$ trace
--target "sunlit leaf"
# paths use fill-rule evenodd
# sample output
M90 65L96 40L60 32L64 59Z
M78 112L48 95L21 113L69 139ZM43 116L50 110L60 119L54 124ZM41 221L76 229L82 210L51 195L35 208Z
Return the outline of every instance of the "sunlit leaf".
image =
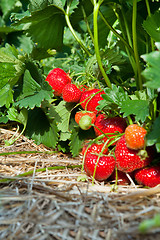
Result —
M136 121L140 121L140 119L143 123L149 115L149 102L146 100L125 100L127 101L123 101L122 103L120 112L123 113L123 117L126 117L130 115L135 115L135 119Z

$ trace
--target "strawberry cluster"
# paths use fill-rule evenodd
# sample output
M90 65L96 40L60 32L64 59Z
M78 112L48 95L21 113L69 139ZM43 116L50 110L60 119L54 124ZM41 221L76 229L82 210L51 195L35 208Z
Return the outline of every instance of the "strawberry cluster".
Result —
M152 166L154 152L153 148L146 147L145 137L147 133L146 129L136 124L132 124L128 125L126 119L119 116L110 117L96 109L99 104L99 101L103 100L103 95L105 92L101 89L90 89L86 86L77 86L73 83L71 83L71 77L61 69L55 68L47 76L46 80L52 87L54 91L54 95L57 96L62 97L65 102L74 102L81 106L82 110L77 111L75 115L75 121L82 130L87 130L93 127L96 138L85 144L82 149L83 161L83 166L86 173L89 176L94 180L100 181L104 181L108 180L112 181L118 178L118 183L123 184L129 184L131 179L135 181L136 183L150 187L153 187L160 184L160 166Z

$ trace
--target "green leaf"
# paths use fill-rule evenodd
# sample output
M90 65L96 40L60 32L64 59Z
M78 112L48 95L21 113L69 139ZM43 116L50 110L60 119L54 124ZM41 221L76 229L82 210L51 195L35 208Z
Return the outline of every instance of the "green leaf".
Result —
M13 107L9 108L9 109L7 113L9 114L7 116L9 120L19 122L21 124L23 124L23 128L21 132L16 136L19 130L19 126L18 126L16 131L14 135L12 135L12 136L9 140L5 140L5 145L8 146L12 145L14 142L18 140L21 135L22 135L26 128L28 117L28 111L26 109L22 109L19 113L18 110Z
M65 24L64 18L64 14L65 14L63 9L58 7L55 5L50 5L43 9L32 12L30 16L27 16L16 22L13 26L18 26L22 24L25 24L25 31L38 46L40 48L49 49L53 49L53 48L57 50L61 49L62 45L63 35L64 24Z
M43 100L50 100L53 96L52 90L48 83L44 81L42 86L35 81L28 70L26 70L24 76L22 88L22 94L17 98L15 103L14 104L15 106L19 106L19 108L27 108L32 109L35 107L40 107Z
M13 93L12 89L13 87L19 79L19 77L23 74L24 70L24 63L19 58L18 52L14 46L10 46L9 44L6 44L6 46L1 48L0 51L0 105L1 107L4 105L8 108L13 101Z
M37 144L41 144L41 143L48 147L52 147L54 149L56 146L58 139L58 130L55 121L52 121L50 122L45 114L42 110L41 108L35 108L34 110L30 110L29 112L28 121L25 133L25 135L31 139L34 139L36 143Z
M156 91L152 90L154 89L148 88L144 90L135 91L133 95L130 95L130 98L133 100L147 100L152 101L156 96L157 98L157 93L154 92Z
M79 132L80 129L78 128L74 128L72 132L70 144L68 145L70 145L70 149L73 156L74 157L78 155L82 146L83 139L81 139Z
M126 117L130 115L135 115L135 119L136 121L140 121L144 122L149 115L149 102L146 100L125 100L127 101L123 101L121 105L121 109L120 112L123 113L123 117Z
M141 56L147 63L148 67L142 72L142 75L148 80L145 84L146 86L151 88L154 89L160 88L160 76L159 72L160 60L160 51L155 51Z
M31 12L44 9L45 8L50 5L54 5L60 8L63 8L64 4L61 0L37 0L39 1L35 0L30 0L29 9Z
M109 109L113 109L111 110L119 108L125 100L129 100L129 98L128 94L123 88L119 86L118 87L115 85L113 83L111 88L105 88L104 90L106 94L102 94L102 97L104 100L99 101L99 107L98 105L97 110L102 110L104 108Z
M6 34L11 33L16 31L18 30L12 27L7 26L3 26L1 27L0 28L0 35L4 34L2 33Z
M98 19L98 33L99 37L98 42L99 40L99 46L101 47L105 47L106 45L106 39L110 31L110 29L109 29L101 18L100 16ZM109 23L112 26L116 20L117 19L115 13L112 8L108 5L109 6L104 6L100 7L101 12L105 18Z
M55 108L55 110L57 114L55 115L55 119L57 123L57 128L58 126L59 131L61 131L60 138L60 140L64 141L70 138L71 134L69 127L70 121L71 111L75 104L73 103L68 103L64 101L61 101Z
M156 12L150 16L146 17L148 18L143 22L143 26L144 28L147 32L155 41L160 42L160 11L158 11Z
M85 12L85 13L87 17L92 14L93 10L93 5L90 0L80 0L82 1L77 0L77 2L79 2L78 8L75 8L74 11L70 17L71 22L73 26L78 25L76 24L82 20L84 20L83 12L82 11L82 7L84 8Z
M75 10L78 6L79 2L79 0L70 0L69 5L68 3L69 7L69 14L71 15Z
M13 92L9 84L6 84L5 86L0 89L0 107L4 106L5 104L6 108L9 108L10 105L13 101Z
M9 114L7 115L9 120L19 122L19 123L24 125L26 128L28 117L28 111L26 109L22 109L19 113L18 110L13 107L9 108L9 109L7 113Z
M11 0L5 1L7 0L1 0L0 5L0 7L3 13L5 13L9 11L11 8L12 10L13 5L14 7L15 1L16 0Z
M160 126L159 128L160 124L160 116L157 118L156 119L153 124L152 127L151 131L147 134L146 139L147 137L147 146L151 146L155 144L156 146L157 151L160 152Z
M3 19L6 21L8 21L9 18L11 13L13 12L17 12L21 11L22 7L22 5L21 1L17 0L1 0L0 3L0 9L2 10L3 14Z
M5 125L8 121L8 117L7 117L5 112L0 112L0 123L5 123Z

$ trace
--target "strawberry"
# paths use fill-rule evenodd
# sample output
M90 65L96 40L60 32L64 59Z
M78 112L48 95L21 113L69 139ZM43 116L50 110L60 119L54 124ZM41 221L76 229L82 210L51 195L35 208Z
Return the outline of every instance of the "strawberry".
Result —
M118 183L116 184L121 185L126 185L131 183L128 177L127 177L126 173L125 173L121 171L117 170L118 178ZM116 171L114 171L110 177L110 180L113 181L114 180L115 182L116 178ZM129 172L130 177L132 178L134 175L132 171L130 174Z
M68 83L70 84L65 85L62 92L62 96L64 101L69 102L75 102L75 103L79 102L81 95L82 94L79 88L74 84Z
M160 185L160 166L151 166L146 168L140 169L135 171L134 176L135 176L135 180L136 180L138 184L140 184L150 187L154 187L158 185L159 183Z
M90 145L87 151L88 152L86 152L86 150L88 146L87 142L83 147L82 149L82 153L84 156L85 153L85 151L87 155L87 153L97 153L98 154L102 152L102 149L104 145L103 143L94 143ZM104 150L103 149L103 154L107 154L108 153L108 149L106 146Z
M139 126L136 124L132 124L128 126L125 130L125 138L126 144L128 148L136 150L144 148L145 144L145 136L147 132L143 127Z
M97 113L96 107L100 104L98 102L103 99L101 95L104 94L105 94L105 92L99 89L91 89L93 90L88 90L82 93L82 95L80 99L80 101L82 108L88 111L92 111L96 113ZM99 92L100 91L102 92Z
M146 148L146 152L148 156L142 156L141 154L141 150L134 150L127 148L125 140L125 135L123 135L119 140L116 145L115 152L116 161L117 169L124 172L131 172L137 169L139 169L149 165L152 160L153 153L150 150L150 148Z
M54 91L54 95L57 96L62 96L62 91L65 85L69 83L71 83L71 79L67 73L63 70L59 68L53 68L55 69L51 70L47 76L46 80L52 88Z
M117 135L115 134L109 134L111 133L120 132L118 133L123 133L125 131L126 125L127 127L126 120L124 118L118 117L107 118L105 114L99 114L96 119L96 120L94 124L94 129L96 136L99 136L103 134L104 133L109 133L108 137L112 137ZM103 140L105 141L109 138L105 137L104 138ZM112 139L107 142L109 143ZM114 142L113 146L115 144Z
M87 175L89 176L93 176L95 167L96 167L95 179L98 181L102 181L107 179L113 172L115 168L115 161L114 157L106 155L100 157L98 163L98 165L97 163L98 157L99 156L91 153L87 153L84 160L84 170L85 170ZM97 164L97 168L96 165L96 163Z
M96 114L94 112L86 111L78 111L80 112L76 112L75 117L75 121L79 124L82 129L87 130L91 128L91 124L95 124L94 123L96 119ZM88 124L86 124L86 122L87 120L86 120L82 117L86 116L88 117ZM79 123L80 121L80 125Z

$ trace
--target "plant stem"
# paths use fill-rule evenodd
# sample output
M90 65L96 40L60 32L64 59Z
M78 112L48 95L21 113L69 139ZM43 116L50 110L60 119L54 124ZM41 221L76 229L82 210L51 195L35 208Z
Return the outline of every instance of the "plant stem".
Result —
M133 44L134 53L137 69L137 73L135 77L136 77L136 82L137 88L138 90L142 90L143 89L142 82L141 69L139 57L137 43L137 30L136 26L137 14L137 0L133 0L133 6L132 23L132 28Z
M8 178L0 179L0 183L5 182L18 180L16 179L19 178L25 177L31 175L35 172L45 172L47 170L59 170L68 168L72 169L76 168L80 168L83 166L81 165L70 165L68 166L58 166L43 168L38 169L29 171L27 172L25 172L21 174L15 176L13 180L13 178Z
M148 0L145 0L146 4L147 12L148 12L148 16L151 17L151 13L150 9L149 2ZM152 36L151 38L151 48L153 52L154 50L154 42Z
M131 47L123 37L110 25L103 15L99 9L99 14L102 19L106 25L115 35L115 37L116 35L118 39L119 38L124 44L128 49L132 55L134 54L133 49Z
M136 65L134 57L134 50L133 52L132 46L132 42L129 30L127 21L123 10L123 5L121 8L121 11L125 27L125 29L122 26L120 18L118 13L115 13L119 22L121 29L123 37L123 39L127 42L125 34L125 30L126 31L127 38L128 40L128 44L130 47L130 49L132 49L132 51L129 51L128 47L125 45L126 52L127 54L132 67L135 74L136 76Z
M97 22L98 18L98 14L100 5L99 1L97 4L96 1L94 1L94 8L93 17L94 33L94 45L97 61L101 72L108 87L111 88L111 83L103 67L102 61L100 55L98 40L98 24Z
M82 11L84 18L87 28L89 34L91 38L92 42L94 42L94 38L91 30L89 25L85 11L83 6L81 7L82 9Z
M90 56L91 56L91 54L82 42L74 30L71 24L69 17L69 6L68 4L67 9L65 15L66 22L71 32L76 40L84 51Z

